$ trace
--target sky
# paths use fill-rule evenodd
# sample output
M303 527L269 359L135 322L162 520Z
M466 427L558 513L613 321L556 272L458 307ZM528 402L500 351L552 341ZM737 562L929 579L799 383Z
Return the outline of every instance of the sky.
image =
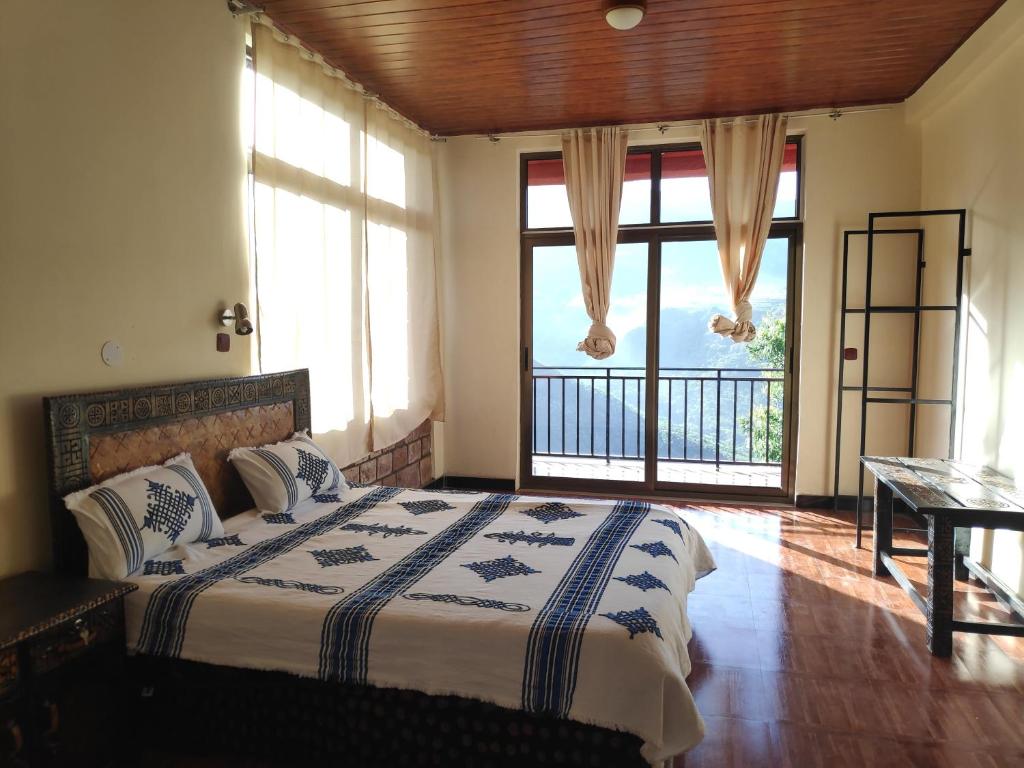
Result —
M679 178L662 180L661 213L661 222L706 222L711 220L710 192L707 177ZM540 185L528 187L528 228L572 227L565 185ZM650 223L650 184L649 179L624 182L620 211L620 225ZM798 175L794 172L781 172L773 218L792 216L795 211Z

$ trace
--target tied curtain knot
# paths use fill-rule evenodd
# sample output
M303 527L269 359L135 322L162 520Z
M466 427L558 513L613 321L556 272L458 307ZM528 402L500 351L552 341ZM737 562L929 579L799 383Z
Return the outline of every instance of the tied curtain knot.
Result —
M712 214L725 290L735 312L734 320L718 314L709 321L709 330L738 344L751 341L756 335L750 299L754 289L771 224L786 142L786 118L780 115L762 115L753 119L703 121L701 132L701 143L707 167L712 206Z
M582 351L592 358L599 360L603 360L614 354L616 343L616 336L604 323L594 322L590 327L587 337L577 345L577 351Z
M599 361L610 357L615 351L616 337L606 324L608 319L620 207L625 168L628 133L616 127L576 129L564 135L562 141L566 189L573 225L585 309L592 323L586 339L578 344L576 349Z
M735 307L736 318L732 319L720 314L713 315L709 323L709 330L721 336L730 338L734 343L748 342L754 339L756 335L756 328L752 321L752 305L746 301L742 301Z

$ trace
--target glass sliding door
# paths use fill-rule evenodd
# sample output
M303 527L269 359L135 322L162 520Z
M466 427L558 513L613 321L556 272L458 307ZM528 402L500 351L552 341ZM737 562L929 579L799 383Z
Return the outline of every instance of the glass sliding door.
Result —
M790 341L789 292L792 246L790 237L772 237L766 246L751 302L758 336L750 343L737 343L707 331L710 318L717 313L732 316L723 288L716 241L712 239L664 240L660 246L657 458L656 481L663 485L784 489L784 451L788 435L785 409Z
M576 349L591 324L581 296L579 269L575 249L572 245L535 246L531 249L532 279L530 289L530 344L526 387L530 406L529 459L531 476L639 483L645 482L648 324L648 243L623 243L617 247L610 315L607 323L617 336L616 354L605 360L596 360Z
M686 493L786 497L790 491L795 410L792 406L799 312L799 244L802 234L801 141L791 136L785 148L773 220L752 301L758 336L752 343L736 344L707 330L712 314L732 314L722 281L713 226L707 172L699 144L630 147L626 161L608 325L618 338L615 354L599 362L576 350L591 324L584 307L562 161L558 151L523 155L520 162L521 288L520 481L523 488L605 493Z

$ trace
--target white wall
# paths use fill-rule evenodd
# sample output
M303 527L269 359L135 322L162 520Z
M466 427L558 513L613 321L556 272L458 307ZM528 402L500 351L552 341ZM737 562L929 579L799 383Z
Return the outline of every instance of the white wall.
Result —
M965 346L964 413L958 449L965 460L988 464L1024 482L1024 333L1024 305L1019 298L1024 294L1024 30L1024 0L1010 0L908 101L908 117L921 135L922 157L921 206L966 208L970 210L972 256L968 260L968 273L965 288ZM1024 536L1009 532L975 534L972 552L1011 588L1024 596Z
M239 128L240 80L244 56L244 26L229 15L222 0L91 0L14 0L3 3L0 39L0 531L0 575L47 566L50 549L41 397L46 394L250 372L249 340L233 335L231 353L216 353L214 313L221 304L247 299L248 285L244 216L244 163ZM107 338L120 341L125 355L121 368L106 368L100 360L99 348Z
M513 137L494 143L482 138L451 138L440 150L445 295L444 312L448 415L445 431L445 471L451 475L516 478L518 449L519 301L519 153L559 149L556 137ZM803 283L803 318L796 492L803 494L830 494L838 328L837 310L841 230L865 225L868 211L913 207L918 204L920 169L916 135L906 129L902 106L845 116L836 122L826 117L796 117L790 121L790 132L804 134L805 236ZM663 137L656 130L634 131L630 141L640 144L696 141L696 128L673 128Z
M446 388L446 420L443 431L444 473L451 475L505 478L516 478L518 443L519 276L518 159L521 151L541 151L552 147L542 139L513 139L492 143L483 139L453 138L438 149L438 167L442 214L442 318Z

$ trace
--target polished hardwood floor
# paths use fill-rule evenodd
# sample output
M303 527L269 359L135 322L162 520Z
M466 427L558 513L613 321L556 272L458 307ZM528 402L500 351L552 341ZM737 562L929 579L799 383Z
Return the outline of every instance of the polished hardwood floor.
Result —
M674 761L674 768L728 767L857 768L877 767L968 768L1024 766L1024 639L955 634L951 659L933 659L925 645L923 617L892 579L871 576L870 535L861 550L854 549L852 515L842 518L804 509L704 505L686 507L685 516L703 534L717 560L718 570L699 581L688 607L694 634L689 648L694 667L688 681L708 727L704 743ZM1011 620L1007 612L975 582L957 584L957 613L975 618ZM150 764L162 768L252 768L254 764L213 758L184 760L157 756ZM921 590L926 579L922 559L897 558ZM896 543L912 544L906 535Z
M952 659L934 659L925 648L924 618L892 578L872 577L869 535L862 550L853 549L853 515L840 519L816 511L788 508L704 506L687 513L714 552L719 569L699 582L688 607L694 634L690 647L693 669L689 683L708 727L704 743L674 763L676 768L706 766L852 766L1024 766L1024 639L955 633ZM1000 604L976 582L957 583L956 606L959 615L985 619L1013 620ZM920 558L897 558L919 589L925 589L925 561Z

